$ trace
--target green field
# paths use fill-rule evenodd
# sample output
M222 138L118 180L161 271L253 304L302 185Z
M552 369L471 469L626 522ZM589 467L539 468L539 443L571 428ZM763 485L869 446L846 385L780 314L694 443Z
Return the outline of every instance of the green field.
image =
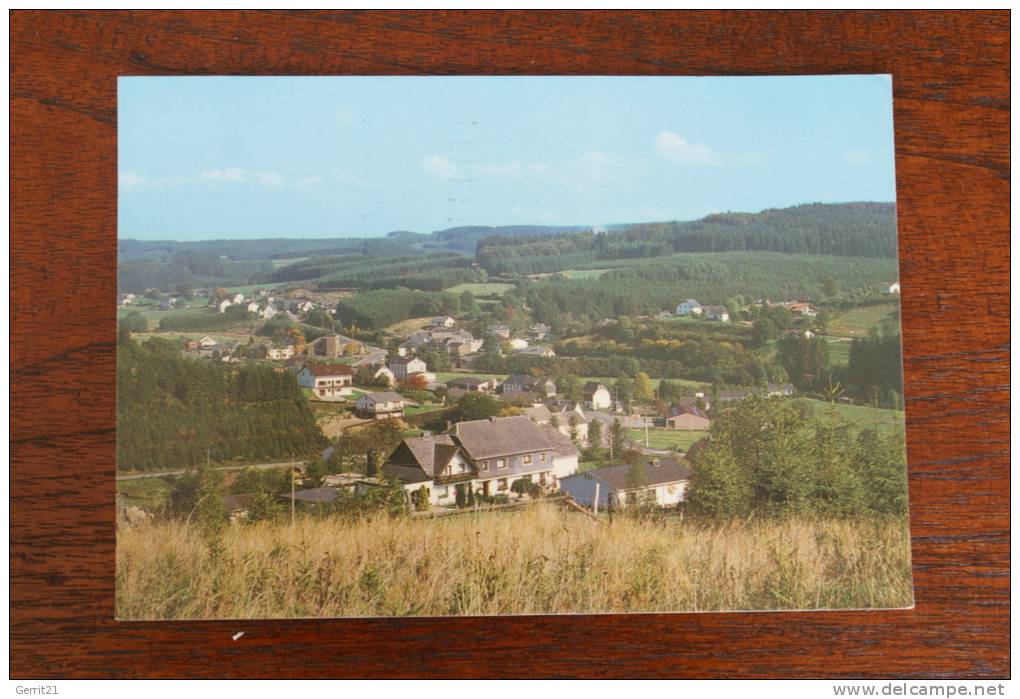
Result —
M494 374L475 372L467 370L458 372L436 372L437 383L444 383L452 378L464 376L477 377L490 379L493 378L501 380L505 379L509 375L505 373L499 374ZM707 388L709 384L683 379L676 379L670 378L665 380L681 384L686 387L694 390ZM610 386L616 381L616 377L580 377L582 382L593 381L604 383ZM651 381L656 390L662 380L661 378L652 378Z
M231 335L215 332L205 332L197 331L185 332L181 331L163 332L154 331L146 334L137 333L132 336L139 341L143 341L152 338L157 338L176 341L184 339L188 339L197 340L203 337L208 336L217 342L227 342L236 341L247 342L247 336Z
M270 261L276 269L308 259L308 257L295 257L294 258L290 258L274 259Z
M271 283L267 283L250 285L223 287L228 291L234 293L241 293L247 295L251 293L256 289L264 288L269 289L274 289L289 285L293 285L293 282L275 282Z
M167 478L154 477L117 481L116 488L119 504L126 507L137 506L150 511L158 508L160 504L164 503L170 491L172 479Z
M487 379L494 379L502 380L506 378L508 374L491 374L466 371L458 372L436 372L436 379L437 383L442 384L453 378L460 377L477 377Z
M606 268L604 269L576 269L566 270L560 273L567 278L576 280L585 279L596 279L608 272L613 270L610 268Z
M852 431L857 432L867 429L873 429L878 428L881 434L888 435L894 433L902 434L905 428L904 423L905 413L901 410L883 409L860 405L845 404L837 403L836 408L840 417L850 423ZM797 398L798 403L805 406L816 416L823 417L827 414L831 404L820 400L805 398Z
M694 442L707 435L708 431L692 430L676 430L657 428L648 428L648 448L686 451ZM628 438L637 446L645 447L645 429L629 429Z
M828 346L829 358L830 365L840 364L845 365L849 362L850 343L844 339L825 335L824 339Z
M470 291L476 298L480 299L490 297L500 297L508 291L514 288L513 284L497 282L488 282L486 283L463 283L446 289L449 293L460 294L466 291Z
M138 312L148 322L150 329L158 327L160 320L171 316L192 315L215 313L215 310L207 306L207 299L196 299L182 306L167 311L159 310L158 304L146 305L135 305L117 308L117 315L118 321L133 312Z
M709 388L709 384L686 379L672 378L666 378L664 379L672 383L676 383L692 390L701 390ZM581 377L581 381L594 381L603 383L610 387L617 381L616 377ZM654 389L658 389L659 385L663 379L661 378L652 378L650 379Z
M405 415L409 416L413 416L425 413L438 412L446 409L446 406L435 404L425 404L423 405L405 407Z
M830 332L834 335L846 337L853 337L866 335L871 328L880 325L882 321L898 310L899 302L889 302L863 306L836 313L830 322L829 327Z

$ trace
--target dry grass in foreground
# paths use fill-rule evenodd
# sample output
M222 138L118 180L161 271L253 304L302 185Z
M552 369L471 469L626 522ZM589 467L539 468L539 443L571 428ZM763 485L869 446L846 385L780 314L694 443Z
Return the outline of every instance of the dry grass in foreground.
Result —
M798 519L706 526L671 518L655 523L618 517L598 524L580 515L542 504L523 511L465 515L426 521L377 517L349 524L336 519L301 519L293 529L286 523L231 527L209 540L195 527L172 521L119 530L117 554L117 617L126 619L268 618L420 615L465 615L905 607L912 603L908 526L905 520L825 521Z

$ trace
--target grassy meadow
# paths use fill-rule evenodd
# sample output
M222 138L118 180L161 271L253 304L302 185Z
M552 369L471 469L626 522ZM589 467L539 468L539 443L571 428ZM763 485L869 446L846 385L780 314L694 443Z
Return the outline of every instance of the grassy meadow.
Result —
M301 518L293 528L287 523L225 527L220 534L207 537L194 525L170 521L118 529L116 617L123 619L253 618L469 615L907 607L912 603L908 526L904 519L867 519L855 521L797 519L706 525L671 517L648 521L619 516L596 521L552 504L541 504L506 513L478 513L428 520L379 515L359 520Z
M896 312L899 306L898 302L891 301L886 303L864 305L836 314L830 322L829 329L833 335L844 337L856 337L866 335L871 328L879 325L887 318Z
M863 405L843 404L836 404L835 406L840 418L848 423L852 432L858 432L868 429L873 430L877 428L883 435L895 434L902 434L905 429L905 412L900 410L877 408ZM811 414L816 417L825 417L833 404L820 400L805 398L797 398L798 403L808 408Z
M703 437L707 436L708 432L700 430L679 430L659 428L649 428L647 432L648 442L647 446L656 449L665 449L685 451L695 442ZM644 429L628 429L628 437L635 445L645 446L646 433Z

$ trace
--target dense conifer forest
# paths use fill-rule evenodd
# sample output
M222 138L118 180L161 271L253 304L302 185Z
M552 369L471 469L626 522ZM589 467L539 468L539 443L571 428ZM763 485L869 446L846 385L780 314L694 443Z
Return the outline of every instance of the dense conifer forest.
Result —
M187 467L202 463L208 457L213 461L242 459L267 461L306 456L326 442L292 373L276 371L268 366L230 364L182 358L178 343L156 339L140 344L123 335L118 345L118 468L126 470L154 470Z
M336 311L336 321L344 326L356 326L364 328L383 328L406 319L442 314L460 314L460 296L449 292L429 292L398 288L364 292L343 300L338 305Z
M319 288L324 290L348 287L371 289L403 287L424 290L439 290L462 283L476 280L477 274L471 270L472 258L454 253L429 253L411 256L383 257L362 255L314 257L291 264L276 271L269 279L274 282L316 280Z
M527 301L538 321L559 325L565 316L585 315L593 319L656 312L674 307L681 300L692 297L704 304L721 304L738 295L748 299L767 298L777 300L817 296L826 280L833 279L844 293L860 290L878 292L898 277L896 258L868 258L782 254L758 252L728 252L724 253L677 254L660 260L641 260L641 263L608 272L597 278L576 280L554 276L527 287Z
M896 258L895 205L886 203L852 203L831 205L812 204L783 209L770 209L757 214L735 213L715 214L697 221L636 224L617 232L595 233L591 231L550 236L489 237L478 242L476 259L484 269L493 274L551 272L605 260L659 257L679 252L706 252L751 251L796 254Z

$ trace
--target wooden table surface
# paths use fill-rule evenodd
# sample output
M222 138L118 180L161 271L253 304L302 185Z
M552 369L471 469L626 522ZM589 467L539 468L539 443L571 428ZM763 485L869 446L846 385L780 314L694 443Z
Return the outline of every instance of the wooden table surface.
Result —
M1009 220L1010 158L1009 13L902 12L582 12L14 12L11 16L11 297L10 656L12 677L338 677L609 676L710 677L1002 677L1009 673ZM114 559L115 326L117 190L116 77L120 75L315 74L623 74L678 75L889 73L893 75L911 511L917 608L908 611L174 623L116 622L113 617Z

